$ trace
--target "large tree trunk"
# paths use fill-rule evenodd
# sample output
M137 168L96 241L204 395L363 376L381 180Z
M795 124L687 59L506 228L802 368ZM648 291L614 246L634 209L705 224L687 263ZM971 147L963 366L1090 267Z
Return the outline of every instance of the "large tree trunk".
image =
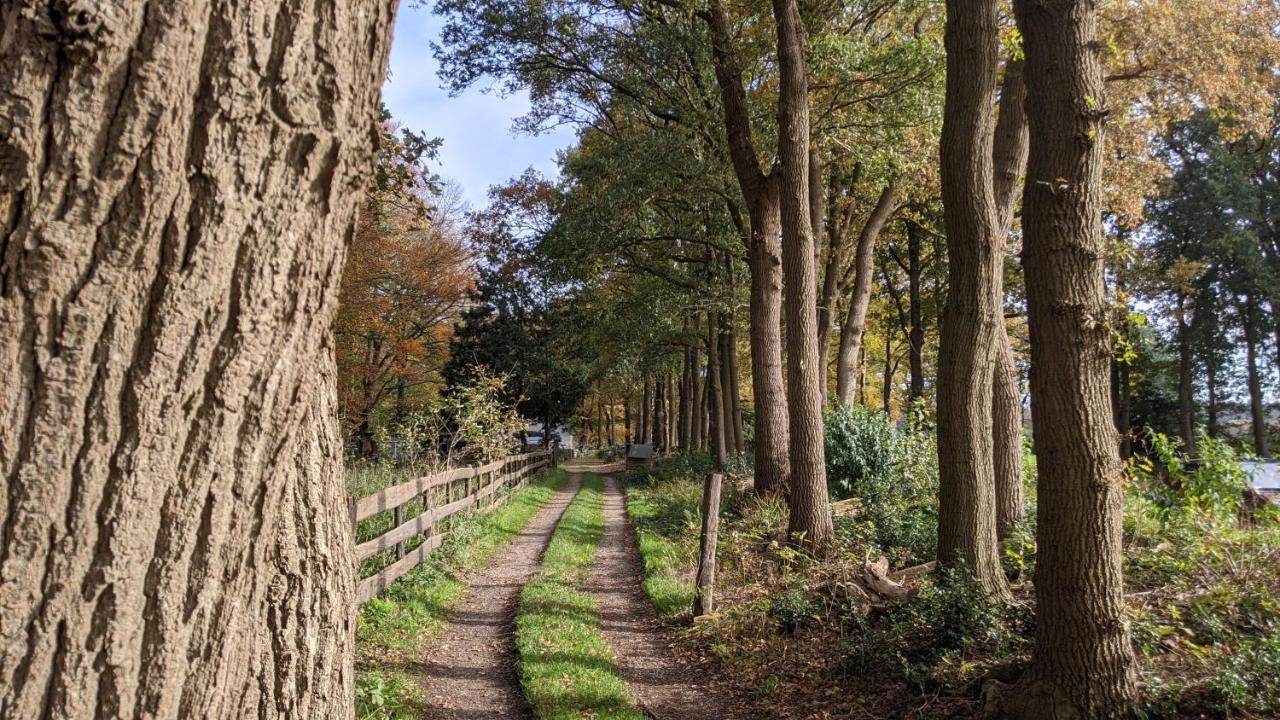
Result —
M1242 309L1242 316L1245 329L1247 381L1250 399L1250 405L1255 451L1259 457L1267 457L1269 453L1264 399L1258 360L1258 346L1262 343L1259 331L1260 320L1256 301L1253 296L1248 295Z
M853 404L855 389L855 370L858 366L862 342L866 327L866 316L870 305L872 280L874 269L874 246L883 228L898 206L899 181L895 180L883 189L860 234L855 254L853 286L847 313L842 325L837 356L837 397L842 403Z
M395 2L333 2L320 6L209 2L168 4L123 0L107 3L8 3L0 11L0 276L0 362L8 374L0 395L0 517L0 716L15 718L348 718L353 706L354 555L345 506L331 329L347 241L375 147L378 93L384 73Z
M776 23L780 81L778 119L784 287L784 311L788 330L787 378L791 480L789 536L807 546L817 548L827 545L833 534L825 467L821 385L823 376L818 365L815 268L813 262L813 240L808 207L808 164L809 130L808 88L803 25L796 0L774 0L773 9Z
M701 353L699 348L700 326L699 317L695 313L692 325L692 333L690 393L690 431L691 447L698 450L705 449L703 426L703 420L705 413L701 361Z
M942 325L938 383L938 450L940 470L938 557L942 563L964 562L985 591L996 596L1008 594L996 543L997 527L993 457L992 405L996 349L996 320L1000 312L999 265L1003 246L993 192L993 113L998 71L998 3L994 0L948 0L946 33L947 77L941 148L942 193L949 261L949 284Z
M649 380L646 375L643 384L639 423L640 423L639 444L652 444L651 426L652 398Z
M747 206L751 236L749 240L750 297L750 337L755 414L754 484L758 493L784 492L790 485L788 406L783 376L781 320L783 285L779 215L779 185L774 174L767 175L761 170L752 135L749 107L740 67L733 49L728 17L719 1L713 0L704 16L711 34L713 66L721 96L721 104L732 166Z
M1023 718L1117 718L1125 716L1136 695L1134 663L1124 611L1121 554L1122 489L1120 465L1108 394L1110 334L1104 275L1105 250L1101 216L1102 133L1106 107L1093 2L1086 0L1039 0L1017 3L1018 22L1024 39L1031 147L1023 202L1024 256L1031 342L1031 389L1034 432L1038 463L1037 631L1032 663L1014 690L994 697L1002 715Z

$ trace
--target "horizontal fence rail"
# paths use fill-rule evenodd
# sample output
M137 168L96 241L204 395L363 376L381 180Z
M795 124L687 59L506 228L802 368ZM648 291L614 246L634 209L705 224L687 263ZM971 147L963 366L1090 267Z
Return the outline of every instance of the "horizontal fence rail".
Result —
M508 457L479 466L464 467L410 480L384 489L369 496L347 498L353 534L360 522L389 510L393 513L391 529L356 545L357 560L362 561L380 552L395 548L395 560L372 576L359 579L358 602L363 603L420 563L447 538L448 530L440 525L442 521L460 512L492 505L500 492L508 495L521 487L535 473L551 464L552 451L538 451ZM421 497L423 510L412 518L404 519L404 505ZM407 542L420 535L425 535L423 542L407 552L405 548Z

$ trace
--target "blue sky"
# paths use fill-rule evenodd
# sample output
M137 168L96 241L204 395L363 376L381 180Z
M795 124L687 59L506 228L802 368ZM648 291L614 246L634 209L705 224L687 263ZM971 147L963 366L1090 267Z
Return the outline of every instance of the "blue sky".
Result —
M496 92L482 93L483 86L472 87L457 97L450 97L437 74L438 64L432 56L430 42L438 40L442 21L426 9L402 2L395 28L388 79L383 89L383 99L395 119L408 128L444 140L435 171L443 177L458 182L473 209L481 209L486 203L487 190L491 185L500 184L531 167L551 177L556 174L555 153L575 141L572 130L564 127L543 135L531 136L512 132L513 120L528 111L529 103L525 94L503 97Z

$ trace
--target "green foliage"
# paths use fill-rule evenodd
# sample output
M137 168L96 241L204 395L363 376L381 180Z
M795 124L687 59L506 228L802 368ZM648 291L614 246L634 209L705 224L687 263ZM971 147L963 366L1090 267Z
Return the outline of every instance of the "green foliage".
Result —
M849 644L853 652L847 660L854 672L888 671L923 690L935 684L940 666L953 663L980 649L989 654L1007 653L1028 630L1020 625L1025 619L989 598L965 569L953 567L940 571L933 583L914 597L892 606L884 614L868 616L856 611L852 616L853 636Z
M807 590L800 588L791 588L768 599L766 615L781 628L783 632L794 633L799 627L816 618L819 614L818 608L812 596Z
M897 561L924 560L933 554L936 541L937 503L937 484L936 451L931 430L900 429L884 413L859 406L842 405L827 411L825 449L827 462L828 486L833 497L839 499L854 497L862 499L863 507L857 521L866 525L856 534L864 537Z
M1207 703L1209 707L1229 715L1241 712L1275 716L1280 710L1280 635L1273 634L1269 637L1245 643L1230 649L1222 658L1220 668L1209 681Z
M420 686L413 679L398 673L359 672L356 678L356 720L414 720L422 716L425 709Z
M1139 481L1139 488L1157 507L1166 523L1185 522L1196 517L1221 520L1233 518L1240 512L1248 480L1247 472L1240 465L1240 456L1228 443L1214 438L1200 429L1197 440L1198 457L1192 461L1185 456L1181 441L1153 431L1147 433L1151 457L1136 457L1130 465Z

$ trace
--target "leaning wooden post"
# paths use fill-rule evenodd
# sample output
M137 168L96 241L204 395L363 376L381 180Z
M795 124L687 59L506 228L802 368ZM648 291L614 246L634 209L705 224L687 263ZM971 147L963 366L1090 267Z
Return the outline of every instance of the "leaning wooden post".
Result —
M696 582L696 591L692 612L695 617L713 612L713 599L719 515L722 475L718 473L712 473L707 478L704 485L704 493L702 505L702 523L699 561Z

